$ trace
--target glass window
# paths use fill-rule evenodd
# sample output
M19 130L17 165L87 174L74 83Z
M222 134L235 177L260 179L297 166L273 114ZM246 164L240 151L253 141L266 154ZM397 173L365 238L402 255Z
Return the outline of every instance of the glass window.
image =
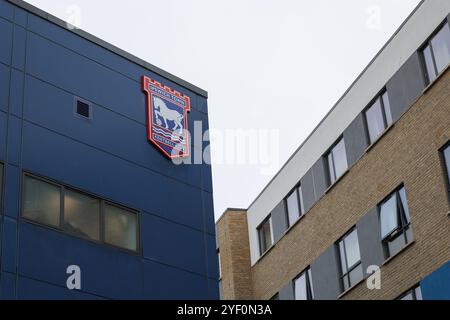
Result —
M340 240L338 244L340 256L341 268L342 274L341 275L344 291L348 289L356 284L363 279L363 271L361 261L359 244L357 230L355 229Z
M387 92L386 92L377 98L373 105L368 108L365 114L370 141L371 143L375 142L380 135L384 132L386 128L390 126L393 122L391 113L389 100Z
M329 170L330 184L333 184L348 168L346 152L344 139L342 138L332 149L327 156L328 166Z
M64 198L64 221L63 230L94 240L100 240L100 200L74 191L67 189L66 188Z
M448 177L448 186L450 186L450 144L449 146L445 148L443 152L445 164L447 179Z
M108 204L105 204L105 241L106 242L115 246L133 251L137 251L137 229L138 223L137 218L137 214Z
M446 23L431 40L427 44L423 51L423 55L427 72L429 83L436 79L439 74L445 69L450 62L450 26Z
M269 215L269 218L258 228L258 232L260 243L260 250L261 255L263 254L272 246L273 242L272 233L271 218Z
M300 209L298 189L297 188L286 198L286 202L288 214L289 226L291 226L298 220L301 215Z
M314 295L312 283L311 271L309 268L305 271L299 276L294 280L294 288L295 300L310 300L314 299Z
M33 178L29 176L25 176L24 183L24 201L23 216L28 219L32 220L39 223L54 227L59 227L60 223L61 201L61 188L52 184Z
M417 285L417 286L409 290L398 298L398 300L423 300L421 290L420 285Z
M410 219L405 188L402 187L389 196L379 207L380 213L381 235L385 250L386 256L389 257L401 250L404 246L412 240L412 232L410 226Z

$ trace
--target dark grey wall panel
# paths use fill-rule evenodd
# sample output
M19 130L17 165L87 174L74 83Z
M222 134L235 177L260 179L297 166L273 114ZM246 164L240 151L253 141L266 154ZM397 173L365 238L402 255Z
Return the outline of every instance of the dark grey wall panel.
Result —
M360 248L361 258L364 273L366 272L368 266L373 265L381 266L384 260L383 249L381 241L380 230L380 225L378 215L378 211L377 207L373 207L356 225L357 229Z
M273 233L274 241L277 242L284 234L288 227L287 215L286 215L284 199L272 210L271 214L272 220Z
M421 95L426 86L421 63L421 57L419 52L415 52L407 61L396 73L389 81L386 86L389 96L393 119L395 121L408 109L417 97Z
M313 173L313 178L315 194L315 199L318 200L325 192L328 186L327 181L326 169L324 159L321 157L314 165L312 169Z
M312 281L315 297L315 299L322 300L335 300L341 292L341 287L338 266L338 258L335 246L334 245L330 247L311 264Z
M345 130L343 134L346 148L348 164L350 168L362 155L368 146L368 141L365 126L365 122L364 117L361 112L352 122L349 127Z
M314 188L314 183L313 178L312 169L310 169L301 180L302 190L303 192L303 196L305 211L306 212L312 207L316 200Z
M280 290L279 295L279 300L294 300L294 289L293 282L291 281L288 283Z

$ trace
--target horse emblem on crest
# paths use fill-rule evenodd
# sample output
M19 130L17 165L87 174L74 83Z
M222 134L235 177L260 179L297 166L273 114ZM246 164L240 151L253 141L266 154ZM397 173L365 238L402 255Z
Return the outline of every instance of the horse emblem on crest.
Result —
M177 158L188 157L190 151L188 125L188 113L190 110L190 98L159 83L143 75L142 80L142 90L146 93L147 107L147 126L148 140L152 142L163 154L170 158Z

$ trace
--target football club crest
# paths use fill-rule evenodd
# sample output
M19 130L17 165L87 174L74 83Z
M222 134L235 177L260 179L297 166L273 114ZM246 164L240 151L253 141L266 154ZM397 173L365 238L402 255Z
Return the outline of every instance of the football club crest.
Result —
M170 158L181 158L189 156L190 148L188 128L188 113L190 110L190 98L163 85L143 75L142 80L142 86L147 98L147 122L148 140L152 142L163 154Z

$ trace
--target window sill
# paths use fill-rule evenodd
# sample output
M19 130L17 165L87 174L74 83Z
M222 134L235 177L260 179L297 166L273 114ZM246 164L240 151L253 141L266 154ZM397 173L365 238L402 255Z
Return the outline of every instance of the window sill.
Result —
M362 278L362 279L352 286L340 294L338 295L337 299L340 299L346 295L361 284L361 283L365 282L367 278L365 277Z
M384 266L386 265L397 257L404 252L409 248L415 244L415 242L413 239L412 241L403 247L402 249L392 256L386 259L382 264L382 266Z
M396 122L393 122L390 126L385 129L376 139L374 142L373 142L365 149L364 154L365 154L369 153L382 138L395 126Z
M336 185L347 175L350 170L349 167L338 179L325 190L324 194L328 194L334 187Z
M425 94L439 81L450 68L450 64L448 64L447 67L445 67L443 71L438 75L436 79L435 79L423 90L422 94Z

